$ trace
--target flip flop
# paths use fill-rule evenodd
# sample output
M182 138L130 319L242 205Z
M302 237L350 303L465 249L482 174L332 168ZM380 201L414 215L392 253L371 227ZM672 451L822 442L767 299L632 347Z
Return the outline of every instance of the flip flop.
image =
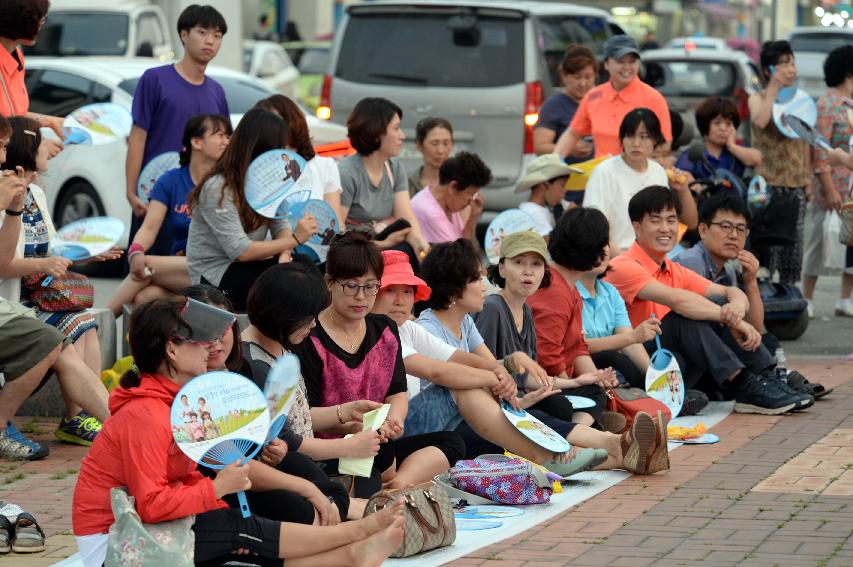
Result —
M11 549L16 553L31 553L43 551L45 548L45 535L42 529L35 519L31 514L25 512L19 515L15 523L15 532L11 544Z
M813 396L816 400L827 395L833 391L833 387L828 389L821 384L809 382L802 374L796 371L791 371L787 374L786 381L790 387L800 392Z

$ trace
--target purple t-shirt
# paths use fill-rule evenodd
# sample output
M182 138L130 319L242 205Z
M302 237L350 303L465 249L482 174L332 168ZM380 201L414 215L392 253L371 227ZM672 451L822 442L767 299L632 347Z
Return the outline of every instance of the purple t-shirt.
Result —
M193 85L181 77L172 64L146 70L138 82L133 98L132 111L133 123L147 132L147 138L144 150L142 167L155 157L165 152L181 150L184 126L191 117L200 114L218 114L229 118L229 111L224 91L221 85L208 76L201 85Z

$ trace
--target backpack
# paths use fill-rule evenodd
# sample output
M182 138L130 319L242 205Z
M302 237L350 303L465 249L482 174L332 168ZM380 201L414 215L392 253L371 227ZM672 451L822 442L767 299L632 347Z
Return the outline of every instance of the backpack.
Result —
M538 467L526 460L498 455L482 455L474 459L458 461L449 471L450 484L459 490L476 495L500 504L536 504L549 502L553 492L552 482Z

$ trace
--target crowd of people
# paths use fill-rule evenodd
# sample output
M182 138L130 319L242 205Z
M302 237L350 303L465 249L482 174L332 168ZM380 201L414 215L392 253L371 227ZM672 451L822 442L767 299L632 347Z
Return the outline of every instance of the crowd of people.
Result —
M850 194L849 153L814 149L780 134L771 116L773 100L797 76L794 57L786 41L767 42L760 53L764 89L749 100L754 147L741 146L734 134L741 118L731 101L710 97L695 111L706 161L673 154L673 122L665 98L638 78L640 51L632 38L614 35L603 47L608 80L597 87L598 61L586 47L571 46L559 68L565 89L544 104L534 134L537 156L517 184L536 229L502 237L498 263L486 267L476 233L492 174L477 154L453 151L453 126L444 118L426 118L417 125L416 142L424 165L409 175L400 160L403 110L383 97L359 100L346 122L354 153L338 161L315 154L304 117L295 103L279 94L260 101L232 129L223 89L204 72L229 28L221 14L210 6L189 5L176 22L185 53L180 61L145 71L135 90L126 166L127 196L133 212L127 276L108 303L117 318L131 305L128 338L135 364L110 396L102 383L96 324L87 310L47 311L30 299L44 277L68 278L73 262L49 253L54 228L38 177L61 146L42 136L42 127L62 135L60 118L29 114L20 44L34 44L48 12L48 0L8 1L19 9L0 16L0 65L7 97L1 100L0 151L0 372L0 457L29 460L47 457L47 447L26 437L10 423L21 404L56 373L68 410L56 433L61 440L91 446L82 464L73 503L73 531L86 566L103 564L111 524L110 489L126 486L144 523L195 516L195 562L210 566L245 553L261 564L380 564L403 540L401 504L362 519L368 498L382 488L404 488L427 482L463 458L508 450L565 477L587 470L621 468L640 475L669 470L666 416L640 412L627 429L624 416L607 411L608 389L643 386L656 340L677 356L687 391L684 413L696 414L711 400L734 400L736 412L776 415L808 408L829 391L777 361L778 341L765 329L758 280L762 266L785 282L802 281L809 301L821 269L822 223ZM275 359L292 351L302 364L299 385L283 432L253 460L219 470L201 469L174 447L173 430L194 442L217 437L216 419L203 399L183 401L182 427L172 428L169 411L179 389L195 376L215 369L237 372L263 387ZM257 155L285 148L303 156L312 198L326 201L345 230L323 238L331 246L322 264L305 254L308 239L327 230L308 214L296 223L261 217L246 200L247 170ZM693 180L708 177L707 163L741 176L748 167L763 175L774 194L789 196L797 212L796 245L785 249L749 237L754 215L740 194L702 189ZM823 66L829 91L818 102L818 128L836 149L847 145L853 126L840 108L853 96L853 47L834 49ZM504 415L500 404L526 409L572 444L570 452L549 452L521 433ZM180 152L180 167L158 179L146 204L136 194L139 171L166 150ZM233 315L217 329L200 326L185 314L192 301L249 318L242 331ZM581 172L574 164L594 157L605 158L591 173L581 202L566 200L565 181ZM848 247L837 316L852 316L853 250ZM340 476L340 459L372 457L369 477ZM391 409L378 431L361 429L362 415L387 403ZM235 494L247 490L253 514L243 518ZM695 244L671 259L686 230L693 231ZM590 398L592 407L574 408L567 394ZM116 259L122 252L113 249L93 261ZM816 228L803 239L805 215Z

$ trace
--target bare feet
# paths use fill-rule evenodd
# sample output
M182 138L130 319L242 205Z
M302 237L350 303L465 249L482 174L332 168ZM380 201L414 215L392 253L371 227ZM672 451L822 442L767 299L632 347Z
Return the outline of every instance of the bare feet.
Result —
M351 554L351 565L362 567L378 567L403 543L405 519L401 516L396 516L391 524L367 539L353 544L349 549Z
M356 520L360 519L364 516L364 512L366 508L367 502L365 499L352 497L350 499L350 503L347 515L347 520Z
M399 500L372 514L356 522L361 530L363 530L362 535L359 539L366 539L385 529L394 522L396 518L402 517L403 509L403 500L401 497Z

